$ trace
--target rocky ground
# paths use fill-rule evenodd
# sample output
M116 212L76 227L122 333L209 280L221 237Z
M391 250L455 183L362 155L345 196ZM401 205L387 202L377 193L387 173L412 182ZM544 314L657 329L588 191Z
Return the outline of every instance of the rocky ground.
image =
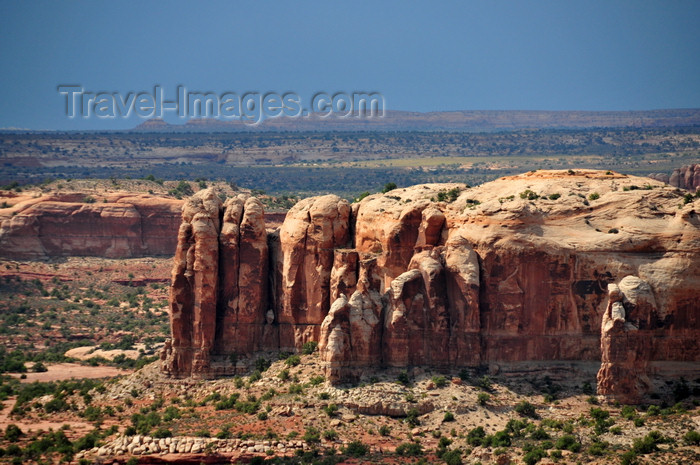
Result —
M686 464L700 461L698 438L691 431L700 430L699 398L679 384L669 386L668 398L658 399L659 406L630 407L606 404L592 394L591 384L579 380L554 380L541 376L507 378L475 370L464 370L460 373L441 373L418 369L408 371L367 373L360 384L331 387L324 378L317 351L309 355L269 354L254 360L238 360L242 372L248 363L262 370L249 370L237 377L215 380L165 379L157 362L127 376L100 383L87 392L88 396L73 393L64 398L75 407L49 416L73 426L64 431L78 442L86 424L92 424L94 441L76 453L72 460L87 463L260 463L262 459L278 463L428 463L502 464L650 463ZM49 417L46 409L52 397L47 395L27 400L21 413L5 414L6 421L25 426ZM26 452L43 435L35 432L20 437L17 442ZM6 438L0 446L7 451L10 444Z

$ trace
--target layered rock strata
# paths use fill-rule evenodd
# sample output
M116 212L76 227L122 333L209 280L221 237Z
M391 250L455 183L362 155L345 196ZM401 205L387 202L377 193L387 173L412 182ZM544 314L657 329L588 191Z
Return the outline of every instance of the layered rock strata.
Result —
M262 208L255 200L240 198L217 204L212 194L198 193L184 208L174 268L171 300L173 337L165 356L167 369L173 376L210 376L234 370L229 357L267 350L299 350L305 342L316 341L330 381L358 380L368 368L429 366L441 369L488 364L602 361L598 385L600 394L640 398L651 388L646 378L662 374L657 364L668 361L698 375L700 323L700 199L689 203L674 188L646 179L599 171L540 171L504 178L472 189L462 184L424 185L373 195L351 205L334 195L303 200L290 210L279 232L265 233ZM650 189L629 189L647 183Z
M145 195L123 194L107 194L98 200L87 197L92 203L85 202L86 195L81 193L44 195L39 197L18 196L4 201L10 207L0 209L0 257L7 259L44 259L52 257L77 256L97 256L109 258L125 258L160 255L171 256L175 250L177 239L176 232L181 221L182 201Z

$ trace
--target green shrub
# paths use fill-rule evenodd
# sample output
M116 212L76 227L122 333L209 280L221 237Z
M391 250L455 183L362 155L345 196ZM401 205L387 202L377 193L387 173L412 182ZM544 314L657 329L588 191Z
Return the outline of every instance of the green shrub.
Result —
M492 383L490 379L487 375L485 375L479 379L477 383L477 386L481 389L485 391L491 391L492 387Z
M330 404L324 407L323 406L323 410L329 417L333 417L337 415L338 411L338 406L335 404Z
M324 381L325 383L325 378L321 375L313 377L309 380L309 382L312 386L316 386L322 384Z
M382 190L382 193L386 193L397 188L397 185L393 182L388 182L390 183L386 183Z
M24 434L18 426L14 424L9 424L6 428L4 436L6 440L12 442L16 442Z
M238 393L233 393L226 399L220 401L215 404L215 410L229 410L235 408L236 405L240 396ZM163 415L168 416L168 411L175 407L168 407ZM180 418L178 417L172 417L175 418ZM179 416L179 410L178 413Z
M581 445L576 438L576 437L570 434L566 434L557 439L555 444L555 448L563 450L568 450L572 452L579 452L581 448Z
M542 459L542 458L546 458L547 454L542 448L538 447L531 450L524 455L523 460L526 465L534 465Z
M288 380L290 376L289 375L289 371L288 369L284 369L278 374L278 378L284 381Z
M594 192L595 193L591 193L588 197L588 199L592 201L600 198L600 196L599 194Z
M657 416L661 413L661 409L657 406L656 405L652 405L648 407L647 412L646 411L647 416Z
M387 425L384 425L380 426L378 431L381 436L389 436L391 431L391 428Z
M686 444L691 445L700 445L700 433L694 430L690 430L684 435L683 439Z
M444 461L446 465L462 465L463 461L462 460L462 452L456 448L452 450L448 450L443 453L440 458Z
M256 400L250 400L246 401L239 401L235 403L234 407L237 411L251 415L256 413L260 407L260 402Z
M446 411L443 418L443 422L451 422L455 420L454 414L448 411L447 413Z
M331 441L335 441L338 437L338 435L336 431L332 430L327 430L323 432L323 435L324 439Z
M285 360L285 364L291 367L300 365L301 359L299 355L291 355Z
M303 392L303 386L300 384L294 383L289 386L288 391L291 394L302 394Z
M363 457L369 453L369 447L360 441L356 440L349 443L344 449L344 454L345 454L351 457Z
M164 438L171 437L174 435L173 434L171 430L164 427L159 427L152 435L153 437L158 438Z
M626 405L622 407L621 412L621 416L626 419L631 420L636 416L636 411L633 406Z
M638 462L637 453L633 450L629 450L621 455L621 462L620 460L621 465L636 465Z
M507 447L511 445L511 437L506 430L496 432L494 435L486 437L483 443L487 443L492 447Z
M469 431L467 435L467 441L470 445L475 447L482 445L486 436L486 433L483 427L479 426Z
M431 380L437 388L442 388L446 386L447 384L447 379L443 376L433 376Z
M482 392L483 393L479 393L477 397L477 401L479 405L483 406L487 405L490 399L490 395L486 393Z
M315 341L309 341L305 343L304 343L302 347L302 354L307 355L309 355L313 353L316 349L318 345L319 344Z
M320 441L320 433L318 429L314 427L307 427L303 436L302 435L302 439L308 443L319 443Z
M520 198L523 199L531 200L535 200L539 198L539 195L529 189L526 190L520 193Z
M397 377L397 382L407 387L410 383L410 379L408 373L405 371L401 371Z
M588 452L590 455L597 456L603 456L608 446L608 444L604 442L596 441L588 448Z
M632 450L638 454L648 454L658 450L658 444L666 441L664 437L657 431L652 431L642 438L634 439Z
M554 194L551 194L547 197L551 200L556 200L561 197L561 194L557 193L552 193Z
M355 202L359 202L365 198L366 197L370 195L371 194L367 191L365 191L358 195L358 196L355 200Z
M268 369L270 367L271 363L271 362L263 357L259 357L255 362L255 369L261 373Z
M410 442L408 443L403 443L399 444L396 448L396 454L400 456L406 457L410 457L423 456L424 452L421 444Z
M527 401L523 400L517 404L514 409L519 415L526 417L534 418L538 418L535 407Z
M419 426L420 422L418 418L419 414L418 410L414 408L412 408L407 412L407 416L405 420L408 425L412 427Z

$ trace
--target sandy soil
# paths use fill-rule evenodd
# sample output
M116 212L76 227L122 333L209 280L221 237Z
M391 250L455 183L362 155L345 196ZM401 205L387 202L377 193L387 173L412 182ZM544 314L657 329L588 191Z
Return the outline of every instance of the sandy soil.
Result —
M65 380L75 378L75 379L90 378L90 379L112 377L131 373L131 371L119 369L115 367L103 366L88 366L72 363L62 363L53 365L47 365L48 371L37 373L26 373L26 379L20 379L24 383L30 383L35 381L44 382ZM20 378L21 374L12 374L13 377Z

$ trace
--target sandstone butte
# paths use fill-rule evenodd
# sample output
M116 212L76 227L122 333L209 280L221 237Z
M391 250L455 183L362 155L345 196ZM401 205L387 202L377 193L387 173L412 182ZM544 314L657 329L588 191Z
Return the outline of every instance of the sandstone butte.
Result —
M124 258L160 255L171 256L177 244L176 232L181 220L182 201L143 194L111 193L100 195L100 201L93 203L85 203L85 193L73 193L49 194L38 196L23 194L7 199L11 207L0 209L0 257L8 259L42 259L65 256L97 256L109 258Z
M575 171L539 171L503 178L469 189L463 184L421 184L371 196L352 204L334 195L306 198L293 207L279 230L265 230L263 205L256 199L242 194L223 203L213 190L204 190L189 199L183 207L172 274L170 305L172 336L162 354L164 371L171 376L207 378L233 374L260 351L295 351L308 341L317 341L327 377L331 382L355 381L373 368L400 369L425 366L440 370L487 365L508 374L536 370L597 371L599 394L627 402L638 402L668 379L696 379L700 368L700 198L684 199L684 192L654 180L608 172L579 170ZM459 194L453 202L444 194L453 189Z

